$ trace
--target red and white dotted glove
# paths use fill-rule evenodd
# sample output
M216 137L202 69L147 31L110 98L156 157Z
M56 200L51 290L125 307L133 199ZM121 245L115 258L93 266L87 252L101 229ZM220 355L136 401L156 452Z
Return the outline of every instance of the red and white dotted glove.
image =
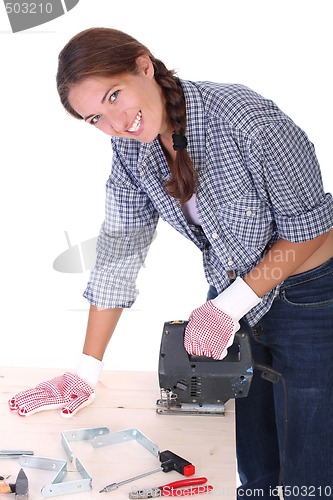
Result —
M8 403L11 411L17 411L20 416L27 416L44 410L61 409L61 415L66 418L73 416L81 409L93 402L95 398L95 393L94 389L96 385L103 366L102 362L90 356L82 354L77 367L76 373L71 373L67 372L60 376L39 384L34 388L20 392L11 398Z
M262 301L245 282L242 278L237 277L235 281L224 291L214 299L207 302L192 312L185 330L184 345L187 352L191 355L207 356L216 359L223 359L227 354L227 350L233 343L235 334L240 328L239 320L256 305Z

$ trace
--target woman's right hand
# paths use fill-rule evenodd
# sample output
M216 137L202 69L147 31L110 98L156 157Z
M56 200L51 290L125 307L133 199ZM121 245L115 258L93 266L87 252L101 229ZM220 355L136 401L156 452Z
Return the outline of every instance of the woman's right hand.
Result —
M95 398L95 388L101 371L103 367L103 362L89 355L82 354L75 373L66 372L65 374L39 384L34 388L19 392L10 399L8 403L10 410L17 411L20 416L27 416L44 410L61 409L61 414L64 418L68 418L76 414L79 410L92 403Z
M77 375L67 372L64 374L39 384L34 388L20 392L13 396L8 403L11 411L17 411L20 416L27 416L44 410L61 409L61 415L67 419L77 413L80 409L92 403L95 398L95 393L94 389Z

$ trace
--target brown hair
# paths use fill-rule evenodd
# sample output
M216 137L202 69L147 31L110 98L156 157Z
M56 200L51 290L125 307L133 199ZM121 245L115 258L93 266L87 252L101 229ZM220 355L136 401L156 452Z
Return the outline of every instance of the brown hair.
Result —
M133 73L137 71L136 59L143 54L148 55L153 63L155 79L162 89L166 100L166 110L175 133L185 135L186 125L186 108L184 94L179 80L173 70L168 70L162 61L156 59L146 47L130 36L118 30L107 28L90 28L75 35L65 46L59 54L57 77L57 88L62 104L69 113L76 118L83 119L70 105L68 99L69 92L73 85L90 76L113 76L123 73ZM167 182L165 188L169 195L178 199L183 203L189 199L196 189L196 173L192 162L186 150L176 151L176 159L174 163L170 162L171 176Z

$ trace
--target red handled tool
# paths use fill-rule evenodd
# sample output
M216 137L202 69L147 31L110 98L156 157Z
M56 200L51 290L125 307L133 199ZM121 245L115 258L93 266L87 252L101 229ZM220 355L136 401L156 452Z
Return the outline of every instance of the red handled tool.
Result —
M207 482L207 478L203 477L197 478L192 478L173 482L157 487L149 489L145 489L136 491L129 494L129 498L133 500L136 499L146 499L157 498L163 496L174 497L185 496L189 496L204 493L210 492L213 488L211 485L201 486L193 488L192 486L205 484ZM185 486L191 486L191 488L179 489Z

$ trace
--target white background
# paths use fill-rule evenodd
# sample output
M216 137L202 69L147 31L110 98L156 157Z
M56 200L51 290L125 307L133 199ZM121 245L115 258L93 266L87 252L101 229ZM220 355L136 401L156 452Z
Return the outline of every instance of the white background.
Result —
M98 235L104 212L104 187L111 165L111 148L108 136L68 116L61 107L55 85L58 52L73 34L92 26L113 27L127 32L141 41L170 68L177 68L180 78L244 83L274 101L306 131L316 147L327 192L332 190L333 181L332 166L333 115L332 94L332 55L333 41L331 0L237 0L206 0L202 2L171 0L160 2L153 0L80 0L79 4L65 15L42 26L19 33L11 33L4 6L0 4L0 49L1 175L0 190L1 218L1 331L0 366L74 367L82 347L89 304L81 297L90 273L68 274L53 270L53 260L68 247L65 235L67 230L72 246ZM187 318L191 310L205 300L207 288L203 275L200 253L194 246L163 223L158 226L158 234L139 279L140 296L132 309L124 312L104 359L107 369L156 370L163 321Z

